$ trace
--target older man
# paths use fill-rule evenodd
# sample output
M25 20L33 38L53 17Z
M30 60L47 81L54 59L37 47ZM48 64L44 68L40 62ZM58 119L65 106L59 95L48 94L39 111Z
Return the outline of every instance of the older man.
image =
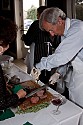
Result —
M41 70L45 69L50 70L53 68L57 68L57 72L51 76L50 80L52 84L53 83L56 82L60 77L61 76L66 76L67 86L69 90L69 97L72 101L76 103L82 107L83 107L83 21L75 19L71 19L67 18L65 13L60 9L58 8L52 8L54 7L46 9L41 15L40 20L40 27L42 30L46 30L48 32L53 36L56 35L60 35L61 37L61 42L53 54L47 57L43 57L40 62L36 66L37 69ZM68 80L69 75L67 75L71 72L66 72L67 66L71 63L73 70L72 74L71 74L69 79Z

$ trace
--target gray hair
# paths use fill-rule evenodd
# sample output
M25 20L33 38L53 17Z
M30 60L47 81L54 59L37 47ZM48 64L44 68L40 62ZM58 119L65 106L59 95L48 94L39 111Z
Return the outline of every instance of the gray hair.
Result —
M59 16L62 20L65 20L66 18L66 14L60 9L56 7L50 7L52 8L48 8L43 11L40 17L39 22L39 26L41 30L44 30L42 26L43 21L45 21L52 24L53 25L55 25L57 22Z

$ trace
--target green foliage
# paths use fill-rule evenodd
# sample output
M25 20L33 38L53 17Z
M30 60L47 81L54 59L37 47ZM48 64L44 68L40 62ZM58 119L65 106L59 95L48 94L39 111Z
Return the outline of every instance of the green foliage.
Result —
M37 18L37 8L36 7L32 5L31 7L27 12L27 19L29 19L36 20Z

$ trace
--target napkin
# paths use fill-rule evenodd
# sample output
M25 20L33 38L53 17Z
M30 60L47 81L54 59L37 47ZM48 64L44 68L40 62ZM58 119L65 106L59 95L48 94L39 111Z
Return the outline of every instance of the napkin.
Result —
M15 116L15 114L10 110L12 109L7 109L3 111L0 111L0 121L10 118Z
M20 89L22 89L24 88L20 85L15 85L13 89L12 90L12 91L15 95Z
M33 125L31 123L27 122L22 125Z

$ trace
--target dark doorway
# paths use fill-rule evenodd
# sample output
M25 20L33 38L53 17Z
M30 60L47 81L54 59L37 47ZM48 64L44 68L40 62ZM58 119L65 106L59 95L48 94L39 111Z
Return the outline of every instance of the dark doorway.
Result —
M46 0L46 3L48 7L58 7L64 11L66 13L67 13L67 9L66 0Z

